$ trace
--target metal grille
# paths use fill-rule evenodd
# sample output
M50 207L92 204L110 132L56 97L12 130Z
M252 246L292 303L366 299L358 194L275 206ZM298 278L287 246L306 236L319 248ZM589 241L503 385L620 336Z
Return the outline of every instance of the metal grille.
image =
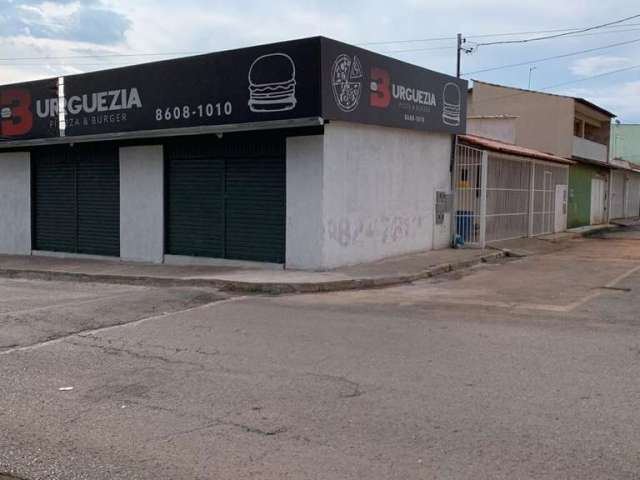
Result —
M483 246L485 241L484 236L484 228L486 200L486 181L487 155L481 150L459 144L456 148L456 156L454 168L455 195L454 200L455 222L455 240L457 245L470 244L476 246Z
M625 217L636 217L640 215L640 175L631 173L627 185L625 199Z
M533 201L533 212L531 230L531 235L539 235L553 233L554 229L555 215L555 194L557 185L568 185L568 168L556 167L545 164L534 164Z
M493 241L524 237L528 235L529 227L530 190L531 162L511 160L490 156L488 166L487 191L487 204L486 241Z
M454 169L455 199L455 244L484 247L486 243L554 232L556 209L556 192L558 185L568 185L568 168L548 164L526 159L519 160L487 152L464 145L457 145Z

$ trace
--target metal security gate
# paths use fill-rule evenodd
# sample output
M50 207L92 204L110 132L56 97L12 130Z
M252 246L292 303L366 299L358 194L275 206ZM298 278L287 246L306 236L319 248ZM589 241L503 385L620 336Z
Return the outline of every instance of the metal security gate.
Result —
M99 144L34 150L32 164L33 249L37 250L110 256L120 256L119 160L117 147L109 144Z
M167 254L284 263L285 257L285 227L286 203L284 138L277 135L234 138L221 140L216 138L194 139L175 141L166 145L166 250Z
M484 246L485 241L486 201L486 186L487 156L484 151L463 145L457 145L454 169L454 182L455 190L454 201L455 223L455 244L460 245L465 244L473 246Z
M568 167L559 166L526 158L521 159L489 152L463 145L457 145L455 166L454 167L455 203L455 244L483 247L489 242L506 240L561 231L566 228L566 222L555 216L566 215L566 210L556 209L556 198L559 187L564 193L568 184Z
M533 164L528 161L512 160L489 155L487 174L487 205L486 238L487 242L525 237L529 234L530 202L530 181Z

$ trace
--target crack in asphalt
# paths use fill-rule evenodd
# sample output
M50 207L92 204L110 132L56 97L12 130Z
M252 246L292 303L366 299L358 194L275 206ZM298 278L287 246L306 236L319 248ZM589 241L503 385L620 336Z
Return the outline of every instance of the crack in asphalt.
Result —
M0 351L0 356L21 352L31 351L56 344L65 342L74 337L80 337L121 328L136 326L150 321L159 320L173 315L177 315L187 313L201 309L246 299L246 296L235 296L237 297L224 298L178 311L167 312L127 322L86 330L81 330L25 346L21 346Z
M125 348L119 348L105 345L77 342L75 342L67 339L64 343L80 347L94 348L103 351L103 352L111 355L126 354L136 359L145 360L159 361L163 363L175 365L186 365L200 367L204 367L204 365L200 363L183 360L176 360L158 355L148 354L137 352L133 350ZM78 335L82 338L88 338L86 335Z

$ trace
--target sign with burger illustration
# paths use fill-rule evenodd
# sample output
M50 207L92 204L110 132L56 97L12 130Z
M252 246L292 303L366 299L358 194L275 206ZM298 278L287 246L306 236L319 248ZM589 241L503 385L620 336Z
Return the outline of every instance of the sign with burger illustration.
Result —
M43 138L59 135L58 120L63 117L66 138L129 132L132 137L139 132L210 126L262 123L273 121L318 118L366 123L386 126L462 134L465 129L467 83L461 80L412 65L359 48L321 37L304 39L69 76L64 78L64 97L58 97L57 79L0 87L0 141Z
M323 86L332 91L333 95L323 95L323 118L412 129L460 134L465 132L467 82L356 47L327 39L322 39L323 77Z

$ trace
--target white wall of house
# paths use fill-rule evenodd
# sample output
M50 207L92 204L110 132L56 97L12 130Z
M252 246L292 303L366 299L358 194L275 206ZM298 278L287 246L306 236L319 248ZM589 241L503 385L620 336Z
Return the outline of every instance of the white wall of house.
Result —
M15 153L0 153L0 254L21 254L26 255L31 254L31 179L30 156L29 152L17 152Z
M517 117L509 116L495 116L491 117L469 117L467 120L467 133L469 134L513 144L516 144L516 127Z
M120 148L120 241L121 257L125 260L142 261L159 263L163 262L164 248L164 182L163 149L161 145L137 146Z
M325 269L371 261L386 257L437 248L447 248L450 240L450 218L445 218L443 225L435 225L435 201L436 191L450 192L450 177L449 166L451 147L451 135L338 122L326 124L324 136L290 138L287 145L287 266L291 268Z

